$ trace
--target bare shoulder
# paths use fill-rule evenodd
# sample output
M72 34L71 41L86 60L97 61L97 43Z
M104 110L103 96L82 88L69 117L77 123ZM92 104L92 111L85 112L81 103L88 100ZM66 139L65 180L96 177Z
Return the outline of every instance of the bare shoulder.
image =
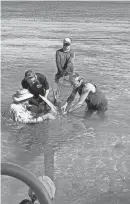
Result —
M95 88L94 84L90 83L86 83L84 89L84 91L89 91L90 93L90 91L94 93L96 92L96 86Z

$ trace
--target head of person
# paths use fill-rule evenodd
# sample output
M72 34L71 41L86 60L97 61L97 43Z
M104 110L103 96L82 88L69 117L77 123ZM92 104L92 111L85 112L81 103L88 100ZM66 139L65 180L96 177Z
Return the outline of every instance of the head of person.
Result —
M13 102L17 104L21 103L24 104L28 104L29 98L30 100L33 96L33 94L32 94L26 89L20 89L18 90L17 90L15 94L13 96Z
M32 202L30 200L26 199L22 200L19 204L32 204Z
M38 177L38 178L41 182L45 188L51 200L53 200L54 196L55 196L55 192L56 188L54 182L47 176L42 176ZM31 188L29 188L28 194L34 204L40 204L37 198L37 197Z
M27 70L25 73L25 78L29 84L34 84L37 80L37 75L31 70Z
M78 87L82 84L83 80L84 79L80 77L78 73L74 73L69 76L69 80L71 85L77 88Z
M69 38L65 38L63 41L63 50L67 52L68 51L70 50L71 44L71 39Z

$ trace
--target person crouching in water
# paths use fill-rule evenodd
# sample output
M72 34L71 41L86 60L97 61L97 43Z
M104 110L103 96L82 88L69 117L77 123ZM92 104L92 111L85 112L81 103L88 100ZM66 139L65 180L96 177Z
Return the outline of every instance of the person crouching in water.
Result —
M70 82L73 87L72 93L71 94L68 98L66 103L65 104L62 108L63 115L64 114L66 114L68 112L72 112L76 110L82 106L85 101L87 104L87 110L85 114L85 117L89 117L95 112L97 112L97 115L102 119L104 119L105 114L105 110L106 112L108 108L108 101L105 96L105 95L99 88L99 87L92 83L85 83L83 78L80 77L79 74L75 73L70 76ZM77 93L78 92L80 96L79 102L76 104L71 108L69 108Z
M11 117L15 122L24 123L36 123L41 122L48 119L55 119L57 112L56 107L46 98L42 96L41 97L43 101L45 98L45 102L50 106L50 110L49 113L44 114L44 106L40 108L34 105L30 105L29 103L29 99L30 99L34 96L26 89L19 89L13 96L13 102L10 106L10 110L9 110Z

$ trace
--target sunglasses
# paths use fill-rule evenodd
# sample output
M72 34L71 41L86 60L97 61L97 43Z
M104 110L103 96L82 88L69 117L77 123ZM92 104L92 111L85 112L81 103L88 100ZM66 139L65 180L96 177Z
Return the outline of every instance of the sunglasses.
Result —
M82 82L80 81L83 80L83 78L80 78L79 76L79 78L74 81Z
M65 46L70 46L70 44L68 43L64 43Z

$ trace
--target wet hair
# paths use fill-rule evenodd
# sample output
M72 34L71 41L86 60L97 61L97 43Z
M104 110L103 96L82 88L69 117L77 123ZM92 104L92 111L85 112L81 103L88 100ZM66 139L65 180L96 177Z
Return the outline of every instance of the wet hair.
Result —
M23 200L18 204L32 204L32 201L28 200L29 199L25 199Z
M79 75L78 73L74 73L70 75L69 78L70 83L73 84L75 79L80 76Z
M25 77L27 78L31 78L36 75L35 74L32 70L31 70L27 70L25 73Z

